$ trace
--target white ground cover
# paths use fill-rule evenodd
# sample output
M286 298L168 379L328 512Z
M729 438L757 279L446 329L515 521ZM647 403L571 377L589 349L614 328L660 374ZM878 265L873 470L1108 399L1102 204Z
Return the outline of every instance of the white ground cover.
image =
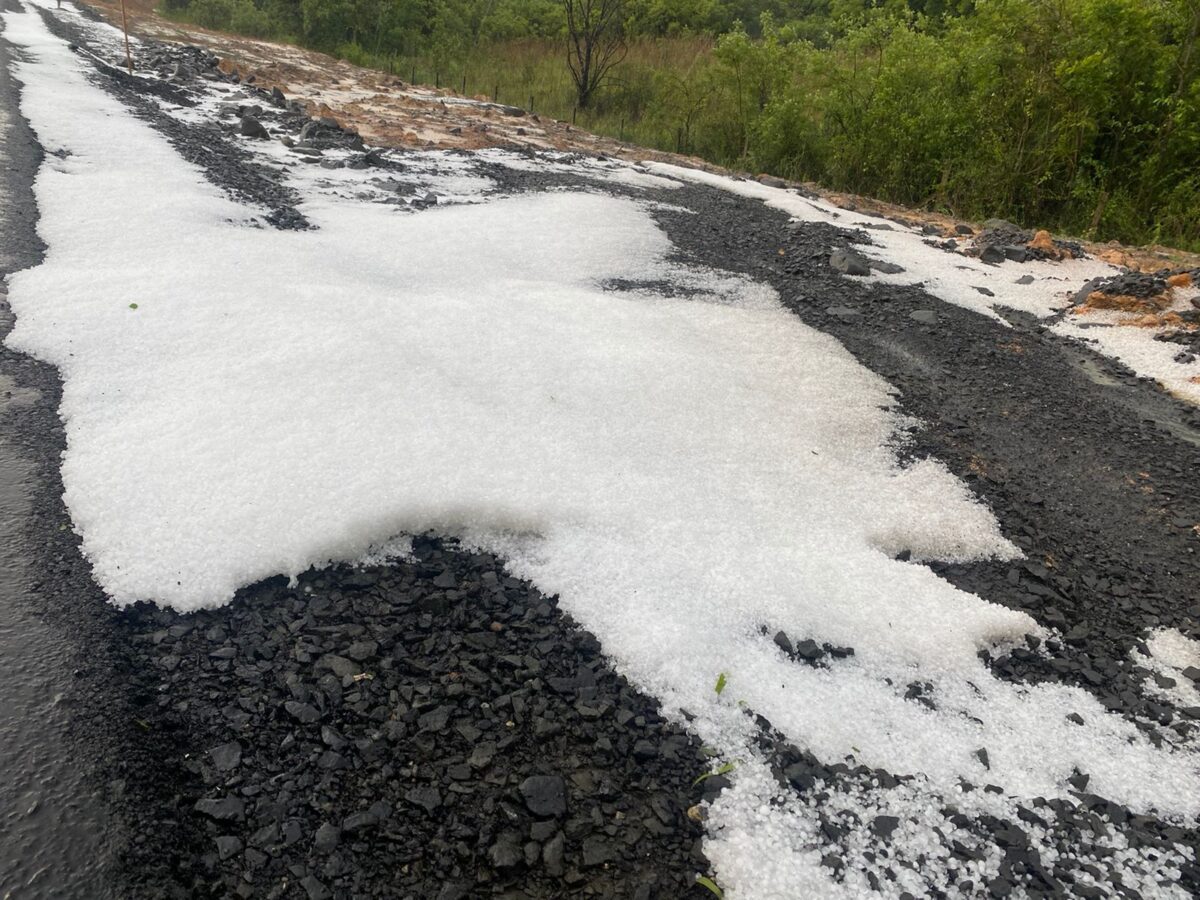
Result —
M956 589L920 564L893 559L903 549L919 560L1017 556L989 513L938 463L899 467L894 454L903 426L891 388L830 339L781 309L772 290L734 275L667 262L672 246L641 203L597 193L559 192L408 213L320 189L296 175L313 232L251 227L260 211L233 202L86 76L87 67L31 13L4 13L4 37L24 49L22 109L48 153L36 184L45 263L11 277L12 346L55 364L63 374L64 496L98 581L118 604L149 598L185 610L227 602L240 585L334 561L404 551L391 537L436 528L503 555L598 637L617 667L673 713L687 709L703 739L739 763L735 785L713 808L708 849L731 899L853 895L865 890L868 840L862 828L850 840L851 878L836 886L819 863L813 810L778 788L751 746L752 724L741 703L827 763L848 759L917 778L899 787L835 795L828 805L867 820L878 811L903 817L890 852L925 864L884 885L891 894L944 883L948 862L932 827L977 845L938 814L943 805L1013 818L1016 800L1066 796L1073 769L1092 775L1091 790L1138 810L1180 820L1200 813L1196 752L1156 748L1081 690L1059 686L1018 687L992 679L976 651L1038 631L1032 619ZM791 663L759 629L856 648L855 656L818 670ZM1116 845L1129 883L1166 897L1176 863ZM609 281L670 282L705 293L688 299L602 289ZM938 712L903 698L911 681L930 682ZM962 792L959 780L1000 785L1004 793ZM998 868L996 850L975 866L982 878ZM1048 863L1053 843L1029 829ZM720 697L712 688L721 671L730 685ZM268 160L278 151L247 141Z
M1145 658L1136 649L1132 653L1133 662L1148 668L1152 671L1175 682L1173 686L1160 687L1153 678L1147 679L1147 689L1177 706L1190 707L1200 706L1200 688L1182 672L1190 668L1200 668L1200 642L1189 638L1176 629L1160 629L1149 636L1146 642L1151 657Z
M808 199L790 190L662 163L649 163L650 172L714 186L759 200L804 222L821 222L844 228L868 228L872 244L858 247L865 256L902 266L905 271L893 274L874 272L860 279L896 284L918 284L935 297L1004 322L1003 311L1007 307L1043 318L1054 317L1069 305L1074 294L1092 278L1117 274L1121 270L1095 259L986 264L977 259L926 245L929 237L916 230L875 217L838 208L820 199ZM1121 323L1130 316L1119 314L1069 315L1050 325L1055 332L1086 342L1094 350L1117 359L1137 374L1158 380L1167 390L1191 402L1200 403L1200 360L1180 364L1173 359L1181 347L1153 339L1158 329L1131 327ZM1178 291L1175 300L1180 309L1189 309L1191 292ZM1031 284L1017 283L1024 276L1032 276ZM989 289L991 296L979 292L978 287ZM875 230L881 223L893 230Z
M1155 379L1174 395L1194 403L1200 403L1200 360L1189 363L1176 362L1175 358L1184 348L1179 344L1153 339L1157 329L1128 324L1141 318L1138 314L1115 311L1095 311L1086 315L1068 316L1053 325L1052 330L1092 345L1094 349L1118 359L1134 372ZM1175 289L1171 310L1180 311L1194 308L1190 300L1199 295L1195 289Z

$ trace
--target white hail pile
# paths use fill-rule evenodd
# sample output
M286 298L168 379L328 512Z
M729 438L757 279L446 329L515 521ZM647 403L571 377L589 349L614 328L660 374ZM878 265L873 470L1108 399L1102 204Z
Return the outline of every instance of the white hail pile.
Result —
M599 638L617 667L672 712L687 709L700 736L740 763L735 786L714 806L708 850L732 899L854 895L887 860L867 861L861 829L848 848L852 877L835 886L810 842L817 820L803 799L781 793L751 745L753 725L738 700L827 763L848 758L917 778L899 787L838 794L829 803L864 818L887 811L905 820L889 844L896 857L929 862L884 887L892 893L945 884L949 864L932 827L977 844L940 817L941 806L1013 816L1018 799L1066 796L1073 769L1090 773L1093 790L1136 810L1179 819L1200 813L1195 752L1155 748L1083 691L1056 685L1019 687L992 679L976 651L1038 630L1031 619L956 589L922 565L893 558L964 560L1017 555L988 512L938 463L896 464L900 428L891 389L832 340L781 309L772 290L734 275L668 262L672 246L639 203L598 194L560 192L405 214L328 192L308 192L302 210L319 230L291 233L245 225L260 212L234 203L179 157L166 140L88 80L86 66L31 13L4 12L5 38L27 52L13 67L25 86L21 106L48 155L35 183L46 261L10 279L17 324L9 344L55 364L63 375L65 499L97 579L117 604L148 598L186 610L227 602L238 587L274 574L404 549L388 538L435 528L506 556L514 573L534 581ZM856 655L820 670L794 664L761 631L856 648ZM1128 882L1165 893L1178 861L1119 847ZM929 682L937 712L903 697L911 681ZM649 287L666 281L697 294L685 300L660 295ZM1001 785L1004 795L961 791L960 780ZM975 866L983 876L998 868L995 851ZM1053 859L1053 844L1031 828L1036 847ZM729 673L724 694L712 690L719 671ZM642 288L606 291L615 280Z
M893 284L916 284L937 298L1004 322L1004 310L1009 308L1044 318L1055 317L1069 306L1074 294L1092 278L1117 274L1119 269L1094 259L986 264L975 258L929 246L927 236L914 229L875 217L838 208L825 201L806 198L790 190L662 163L650 163L650 172L718 187L743 196L761 200L803 222L820 222L843 228L868 228L872 243L857 248L867 257L901 266L904 271L893 273L874 272L860 279ZM1181 347L1154 339L1164 329L1132 327L1122 322L1132 317L1118 313L1093 313L1085 318L1069 316L1051 325L1056 332L1088 343L1096 351L1117 359L1137 374L1156 379L1179 397L1200 404L1200 360L1181 363L1174 360ZM1179 309L1190 309L1193 292L1175 292Z
M1176 359L1185 349L1181 344L1155 339L1163 329L1135 324L1145 317L1137 313L1097 310L1083 316L1068 316L1050 326L1052 330L1091 345L1097 351L1113 357L1138 374L1154 379L1175 396L1193 403L1200 403L1200 359L1182 363ZM1192 301L1200 295L1197 290L1174 288L1172 292L1172 303L1164 312L1181 312L1194 309Z
M1152 675L1147 680L1147 689L1177 707L1200 707L1200 688L1189 676L1184 674L1185 670L1200 670L1200 641L1188 637L1176 629L1159 629L1148 636L1146 643L1151 655L1147 658L1135 649L1131 655L1135 663L1150 669ZM1160 684L1155 674L1164 680Z

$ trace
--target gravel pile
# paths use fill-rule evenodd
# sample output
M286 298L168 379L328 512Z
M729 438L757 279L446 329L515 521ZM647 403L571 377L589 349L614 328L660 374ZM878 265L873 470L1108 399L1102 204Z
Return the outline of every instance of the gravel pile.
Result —
M260 896L280 891L312 898L336 896L458 897L682 897L706 864L698 843L702 830L686 811L719 788L720 782L693 783L709 766L695 739L669 724L601 658L597 642L558 612L554 599L505 574L500 561L420 538L413 559L379 567L312 572L291 588L278 579L247 589L229 607L187 616L144 606L121 616L120 626L138 658L133 667L142 688L157 698L146 716L147 728L186 731L191 752L174 761L180 776L171 805L154 811L168 820L191 821L197 853L185 868L195 879L182 885L193 896Z
M1053 239L1046 243L1046 235L1038 236L1033 232L1002 219L990 219L985 221L979 233L973 238L969 252L986 262L998 263L1006 260L1021 262L1045 259L1061 259L1065 253L1073 258L1085 256L1082 246L1075 242Z

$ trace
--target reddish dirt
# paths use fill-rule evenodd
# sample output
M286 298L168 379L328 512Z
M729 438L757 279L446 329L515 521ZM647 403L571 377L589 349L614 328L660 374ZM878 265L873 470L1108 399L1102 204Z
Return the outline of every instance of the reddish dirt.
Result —
M155 0L124 0L131 32L151 38L203 46L221 57L224 71L235 71L265 87L277 86L290 98L302 99L311 115L330 116L377 146L429 149L506 147L586 152L637 161L654 159L723 174L728 171L697 158L645 148L592 134L568 123L489 103L487 97L462 97L451 89L411 85L388 73L363 68L315 51L232 35L170 21L157 14ZM971 239L955 231L963 223L978 231L978 225L935 212L919 211L853 194L829 191L809 182L801 185L840 207L922 225L937 224L946 238ZM1140 271L1200 267L1200 255L1158 246L1140 247L1082 242L1088 252L1112 264ZM122 0L83 0L119 27L122 21ZM1039 231L1033 242L1051 245L1049 232Z

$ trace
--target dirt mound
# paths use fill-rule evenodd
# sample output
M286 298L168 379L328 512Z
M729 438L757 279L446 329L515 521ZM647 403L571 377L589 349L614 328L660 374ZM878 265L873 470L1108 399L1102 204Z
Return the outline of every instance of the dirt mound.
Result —
M975 238L967 252L986 262L998 263L1007 260L1022 262L1037 260L1058 260L1078 258L1087 255L1080 243L1054 239L1047 230L1031 232L1003 219L989 219L984 223L983 228Z

